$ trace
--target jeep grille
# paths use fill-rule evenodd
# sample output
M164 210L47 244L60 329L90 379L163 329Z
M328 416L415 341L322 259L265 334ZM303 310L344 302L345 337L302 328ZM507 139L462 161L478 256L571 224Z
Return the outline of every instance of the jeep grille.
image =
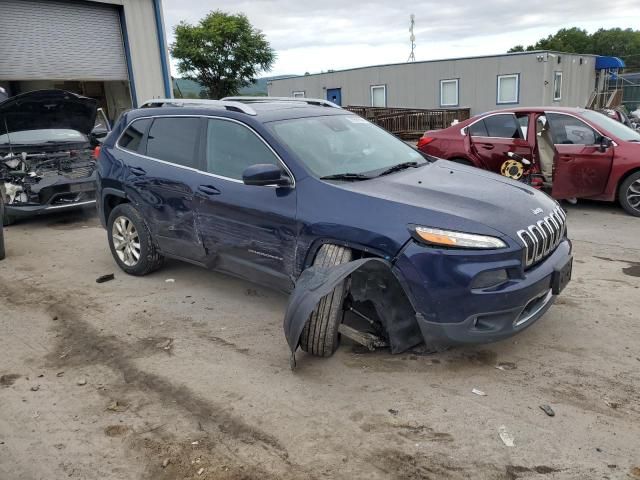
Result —
M535 223L522 230L518 231L517 234L525 246L525 268L530 267L542 260L552 253L566 235L566 214L559 205L547 216Z

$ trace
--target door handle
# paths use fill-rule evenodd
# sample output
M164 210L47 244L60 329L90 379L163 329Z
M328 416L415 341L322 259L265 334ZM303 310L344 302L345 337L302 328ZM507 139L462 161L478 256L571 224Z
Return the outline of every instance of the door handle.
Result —
M218 195L221 193L218 189L213 186L209 185L199 185L198 187L198 191L207 195Z
M486 150L491 150L495 148L494 145L490 144L481 144L482 148Z
M146 171L143 169L139 167L130 167L130 172L135 175L137 176L141 176L146 175Z
M575 158L572 156L565 155L561 155L560 154L559 159L566 162L572 161Z

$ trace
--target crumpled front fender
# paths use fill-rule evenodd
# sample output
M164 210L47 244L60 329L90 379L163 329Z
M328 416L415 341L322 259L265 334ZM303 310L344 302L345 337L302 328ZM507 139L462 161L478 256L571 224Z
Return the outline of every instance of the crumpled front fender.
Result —
M298 347L302 332L311 314L321 299L328 294L342 281L351 275L357 272L367 276L384 270L389 272L388 276L398 278L399 274L390 262L382 259L373 257L356 260L329 268L319 267L310 267L301 274L290 297L284 320L285 337L293 355ZM406 298L401 298L403 290L400 282L396 282L397 286L389 290L393 292L393 296L375 295L384 298L372 299L383 325L389 336L392 353L396 353L407 349L422 341L415 319L415 313ZM398 303L399 308L395 308L393 303ZM406 309L410 309L409 315Z

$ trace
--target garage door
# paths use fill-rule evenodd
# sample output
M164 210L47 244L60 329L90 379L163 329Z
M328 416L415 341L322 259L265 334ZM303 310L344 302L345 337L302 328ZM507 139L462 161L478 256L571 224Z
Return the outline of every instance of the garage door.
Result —
M118 8L88 1L14 0L0 0L0 80L36 80L40 79L57 80L127 80L127 70Z

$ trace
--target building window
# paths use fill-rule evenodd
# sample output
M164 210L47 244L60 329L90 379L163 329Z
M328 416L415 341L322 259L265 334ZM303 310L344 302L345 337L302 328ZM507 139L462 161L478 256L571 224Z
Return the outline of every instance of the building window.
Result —
M305 92L303 91L294 91L292 94L293 98L305 98Z
M440 80L440 106L458 106L459 83L459 79L450 79L446 80Z
M371 87L371 106L376 107L387 107L386 89L386 85L375 85Z
M563 76L562 72L554 72L554 98L553 96L554 101L558 101L561 100L562 96L562 82Z
M519 102L519 74L509 74L507 75L499 75L497 82L497 104L511 104Z

